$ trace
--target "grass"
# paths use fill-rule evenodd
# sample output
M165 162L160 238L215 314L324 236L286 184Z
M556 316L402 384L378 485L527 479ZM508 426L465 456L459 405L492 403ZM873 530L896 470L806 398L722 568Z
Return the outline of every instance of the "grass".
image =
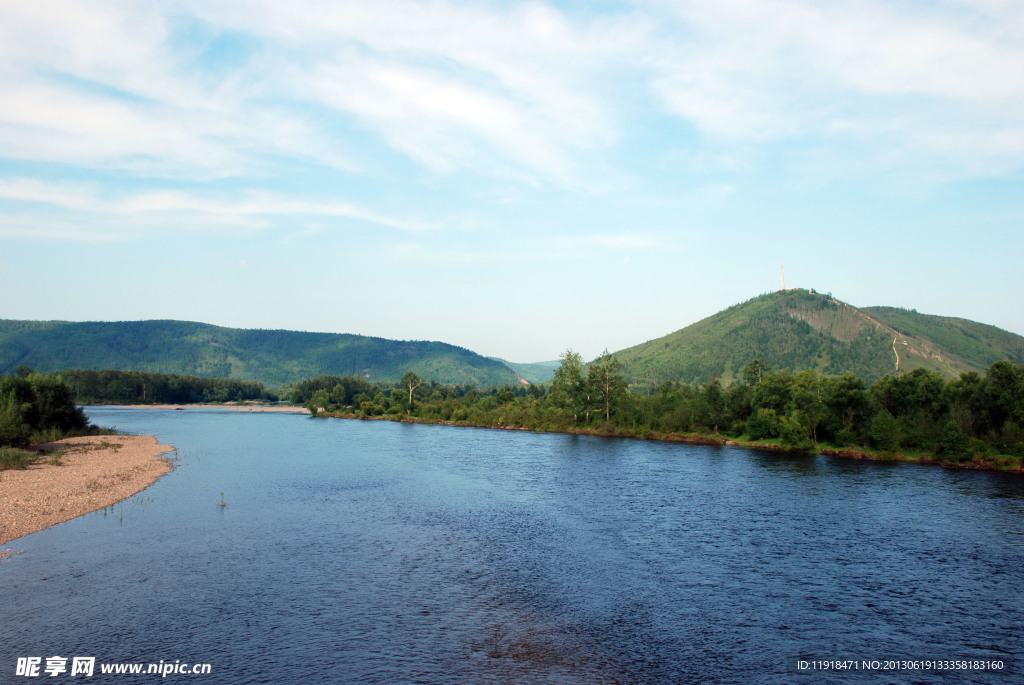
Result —
M0 470L17 469L23 469L35 462L40 457L36 453L9 447L0 447Z

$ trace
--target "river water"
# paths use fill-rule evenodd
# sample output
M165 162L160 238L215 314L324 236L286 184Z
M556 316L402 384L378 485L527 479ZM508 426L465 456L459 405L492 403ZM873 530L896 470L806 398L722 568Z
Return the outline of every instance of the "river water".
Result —
M0 565L0 682L31 682L14 676L17 657L92 656L101 662L210 663L210 676L168 676L171 681L246 683L494 682L527 683L817 682L822 675L796 672L795 659L997 659L1011 667L1024 648L1024 477L640 441L191 409L184 411L90 408L94 423L157 437L178 449L179 466L149 489L115 506L9 543L21 553ZM902 671L882 675L883 682L1014 682L1022 673ZM829 674L833 680L879 682L878 673ZM110 677L109 682L153 682L153 677Z

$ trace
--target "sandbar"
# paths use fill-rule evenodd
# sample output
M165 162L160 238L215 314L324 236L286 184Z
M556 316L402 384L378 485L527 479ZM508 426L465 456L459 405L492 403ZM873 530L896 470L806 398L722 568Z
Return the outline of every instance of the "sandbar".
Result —
M122 405L134 409L156 409L185 410L191 408L212 408L236 411L264 413L296 413L309 414L307 407L292 405L261 405L257 404L251 405L220 404L208 403L196 403L194 404L144 404Z
M124 436L116 435L72 438L34 447L44 452L38 461L27 468L0 471L0 545L76 517L114 504L143 490L172 469L171 460L163 455L175 448L159 444L154 436Z

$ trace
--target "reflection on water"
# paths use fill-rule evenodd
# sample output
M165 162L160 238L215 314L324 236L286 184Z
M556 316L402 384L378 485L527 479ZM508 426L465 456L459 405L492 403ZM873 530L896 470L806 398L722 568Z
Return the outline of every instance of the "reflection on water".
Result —
M177 470L140 495L118 504L119 515L93 514L11 543L22 554L0 567L0 636L11 655L81 654L108 661L186 660L212 663L217 682L507 682L516 683L793 682L786 663L791 657L1006 657L1020 652L1023 479L1016 476L639 441L223 412L92 409L95 422L158 436L184 456ZM973 675L976 682L1007 682L1003 676ZM941 676L925 674L914 682L942 682Z

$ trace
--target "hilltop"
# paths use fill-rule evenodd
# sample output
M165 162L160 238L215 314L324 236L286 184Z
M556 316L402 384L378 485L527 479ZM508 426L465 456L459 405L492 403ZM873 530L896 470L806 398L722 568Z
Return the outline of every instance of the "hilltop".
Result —
M203 323L166 320L123 322L77 322L0 320L0 374L11 374L19 364L45 373L69 369L115 369L210 377L255 380L274 387L325 374L361 376L375 382L397 381L410 369L426 380L447 384L500 385L516 382L516 375L507 366L460 347L440 342L402 341L356 335L275 330L225 328Z
M668 335L616 352L626 377L639 384L655 384L667 381L705 382L717 377L727 384L735 380L750 361L759 357L776 369L810 370L836 375L850 371L870 383L881 376L896 373L898 356L900 372L920 367L937 371L949 379L969 370L983 373L992 362L1005 359L1024 364L1024 338L991 326L962 319L918 314L914 311L884 307L858 308L829 296L805 290L789 290L762 295L732 307Z

